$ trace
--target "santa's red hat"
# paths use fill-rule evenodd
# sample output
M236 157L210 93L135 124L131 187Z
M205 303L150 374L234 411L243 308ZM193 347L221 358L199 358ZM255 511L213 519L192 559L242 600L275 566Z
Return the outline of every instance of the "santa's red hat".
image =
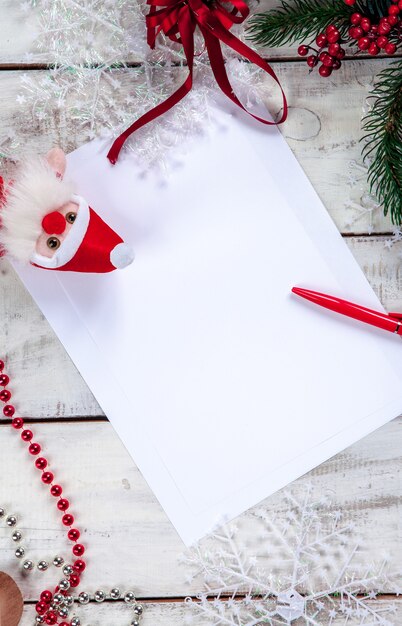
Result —
M1 212L0 247L17 260L23 262L29 262L38 267L63 271L88 272L102 273L125 267L133 261L134 255L131 247L124 243L121 237L101 219L82 197L75 195L71 184L58 177L45 159L38 159L24 164L18 176L3 194ZM36 243L44 228L50 234L56 234L48 231L47 225L53 223L47 217L69 202L73 202L78 205L77 216L66 237L52 257L41 256L36 250Z

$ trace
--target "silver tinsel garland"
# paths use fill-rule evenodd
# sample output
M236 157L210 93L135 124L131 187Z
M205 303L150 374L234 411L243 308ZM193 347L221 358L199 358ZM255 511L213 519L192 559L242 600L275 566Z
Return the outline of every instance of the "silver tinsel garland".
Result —
M140 0L35 0L24 5L29 19L39 21L39 33L35 43L37 53L29 54L29 61L50 61L53 67L41 77L30 72L23 76L18 102L31 110L34 119L40 121L53 119L61 112L68 112L69 123L76 124L84 142L97 136L114 137L141 115L165 99L184 78L187 72L181 47L159 37L156 50L151 51L146 40L145 14L147 9ZM202 39L196 40L197 52L195 66L194 87L190 94L172 110L134 135L127 145L145 167L151 164L165 165L166 155L185 150L185 139L206 130L208 126L210 99L219 91L210 70ZM235 88L240 88L251 103L266 98L272 85L255 66L240 61L226 48L227 66ZM242 38L243 26L236 29L236 35Z

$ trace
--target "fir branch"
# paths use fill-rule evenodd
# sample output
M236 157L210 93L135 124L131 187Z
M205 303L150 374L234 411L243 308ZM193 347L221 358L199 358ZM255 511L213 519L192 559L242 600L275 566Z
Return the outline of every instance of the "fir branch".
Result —
M315 38L321 32L331 23L335 24L344 38L347 34L347 30L350 26L350 17L354 12L358 11L368 17L375 23L383 16L388 14L388 7L392 4L392 0L359 0L352 6L348 6L341 0L282 0L280 7L268 11L264 13L257 13L250 21L248 31L248 37L256 43L265 46L275 47Z
M373 107L363 120L363 129L366 133L362 140L366 142L362 152L363 158L369 161L368 179L371 189L383 206L384 215L390 214L392 222L397 225L402 224L402 59L384 70L378 75L376 85L371 97L375 98Z
M346 34L349 23L350 16L356 9L339 0L292 0L282 0L281 6L263 13L257 13L250 21L250 25L248 29L248 37L256 43L266 46L274 47L314 38L331 23L335 23L342 35Z

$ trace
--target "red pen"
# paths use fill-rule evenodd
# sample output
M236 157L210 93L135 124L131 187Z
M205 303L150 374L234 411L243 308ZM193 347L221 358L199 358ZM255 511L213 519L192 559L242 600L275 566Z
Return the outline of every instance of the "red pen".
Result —
M379 328L402 336L402 314L398 313L392 313L388 314L373 310L351 302L329 295L297 287L293 287L292 292L297 295L323 307L335 312L352 318Z

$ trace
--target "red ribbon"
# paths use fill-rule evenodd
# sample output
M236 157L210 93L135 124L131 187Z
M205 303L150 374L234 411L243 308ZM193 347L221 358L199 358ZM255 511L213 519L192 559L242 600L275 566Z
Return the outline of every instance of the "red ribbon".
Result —
M229 99L255 119L267 125L280 124L286 120L288 109L285 94L274 71L266 61L229 31L233 24L241 24L248 17L249 9L243 0L230 0L224 3L232 5L232 10L227 10L220 0L215 0L207 5L201 0L146 0L151 9L146 17L148 43L153 50L157 37L161 32L174 42L182 44L188 67L188 75L185 81L172 95L139 118L115 140L107 156L112 164L116 163L121 149L128 137L137 130L169 110L189 93L192 87L194 63L194 31L198 26L204 38L212 70L218 85ZM221 43L225 44L247 60L255 64L271 76L279 86L283 99L283 112L279 122L273 122L255 115L244 107L234 92L226 72Z

